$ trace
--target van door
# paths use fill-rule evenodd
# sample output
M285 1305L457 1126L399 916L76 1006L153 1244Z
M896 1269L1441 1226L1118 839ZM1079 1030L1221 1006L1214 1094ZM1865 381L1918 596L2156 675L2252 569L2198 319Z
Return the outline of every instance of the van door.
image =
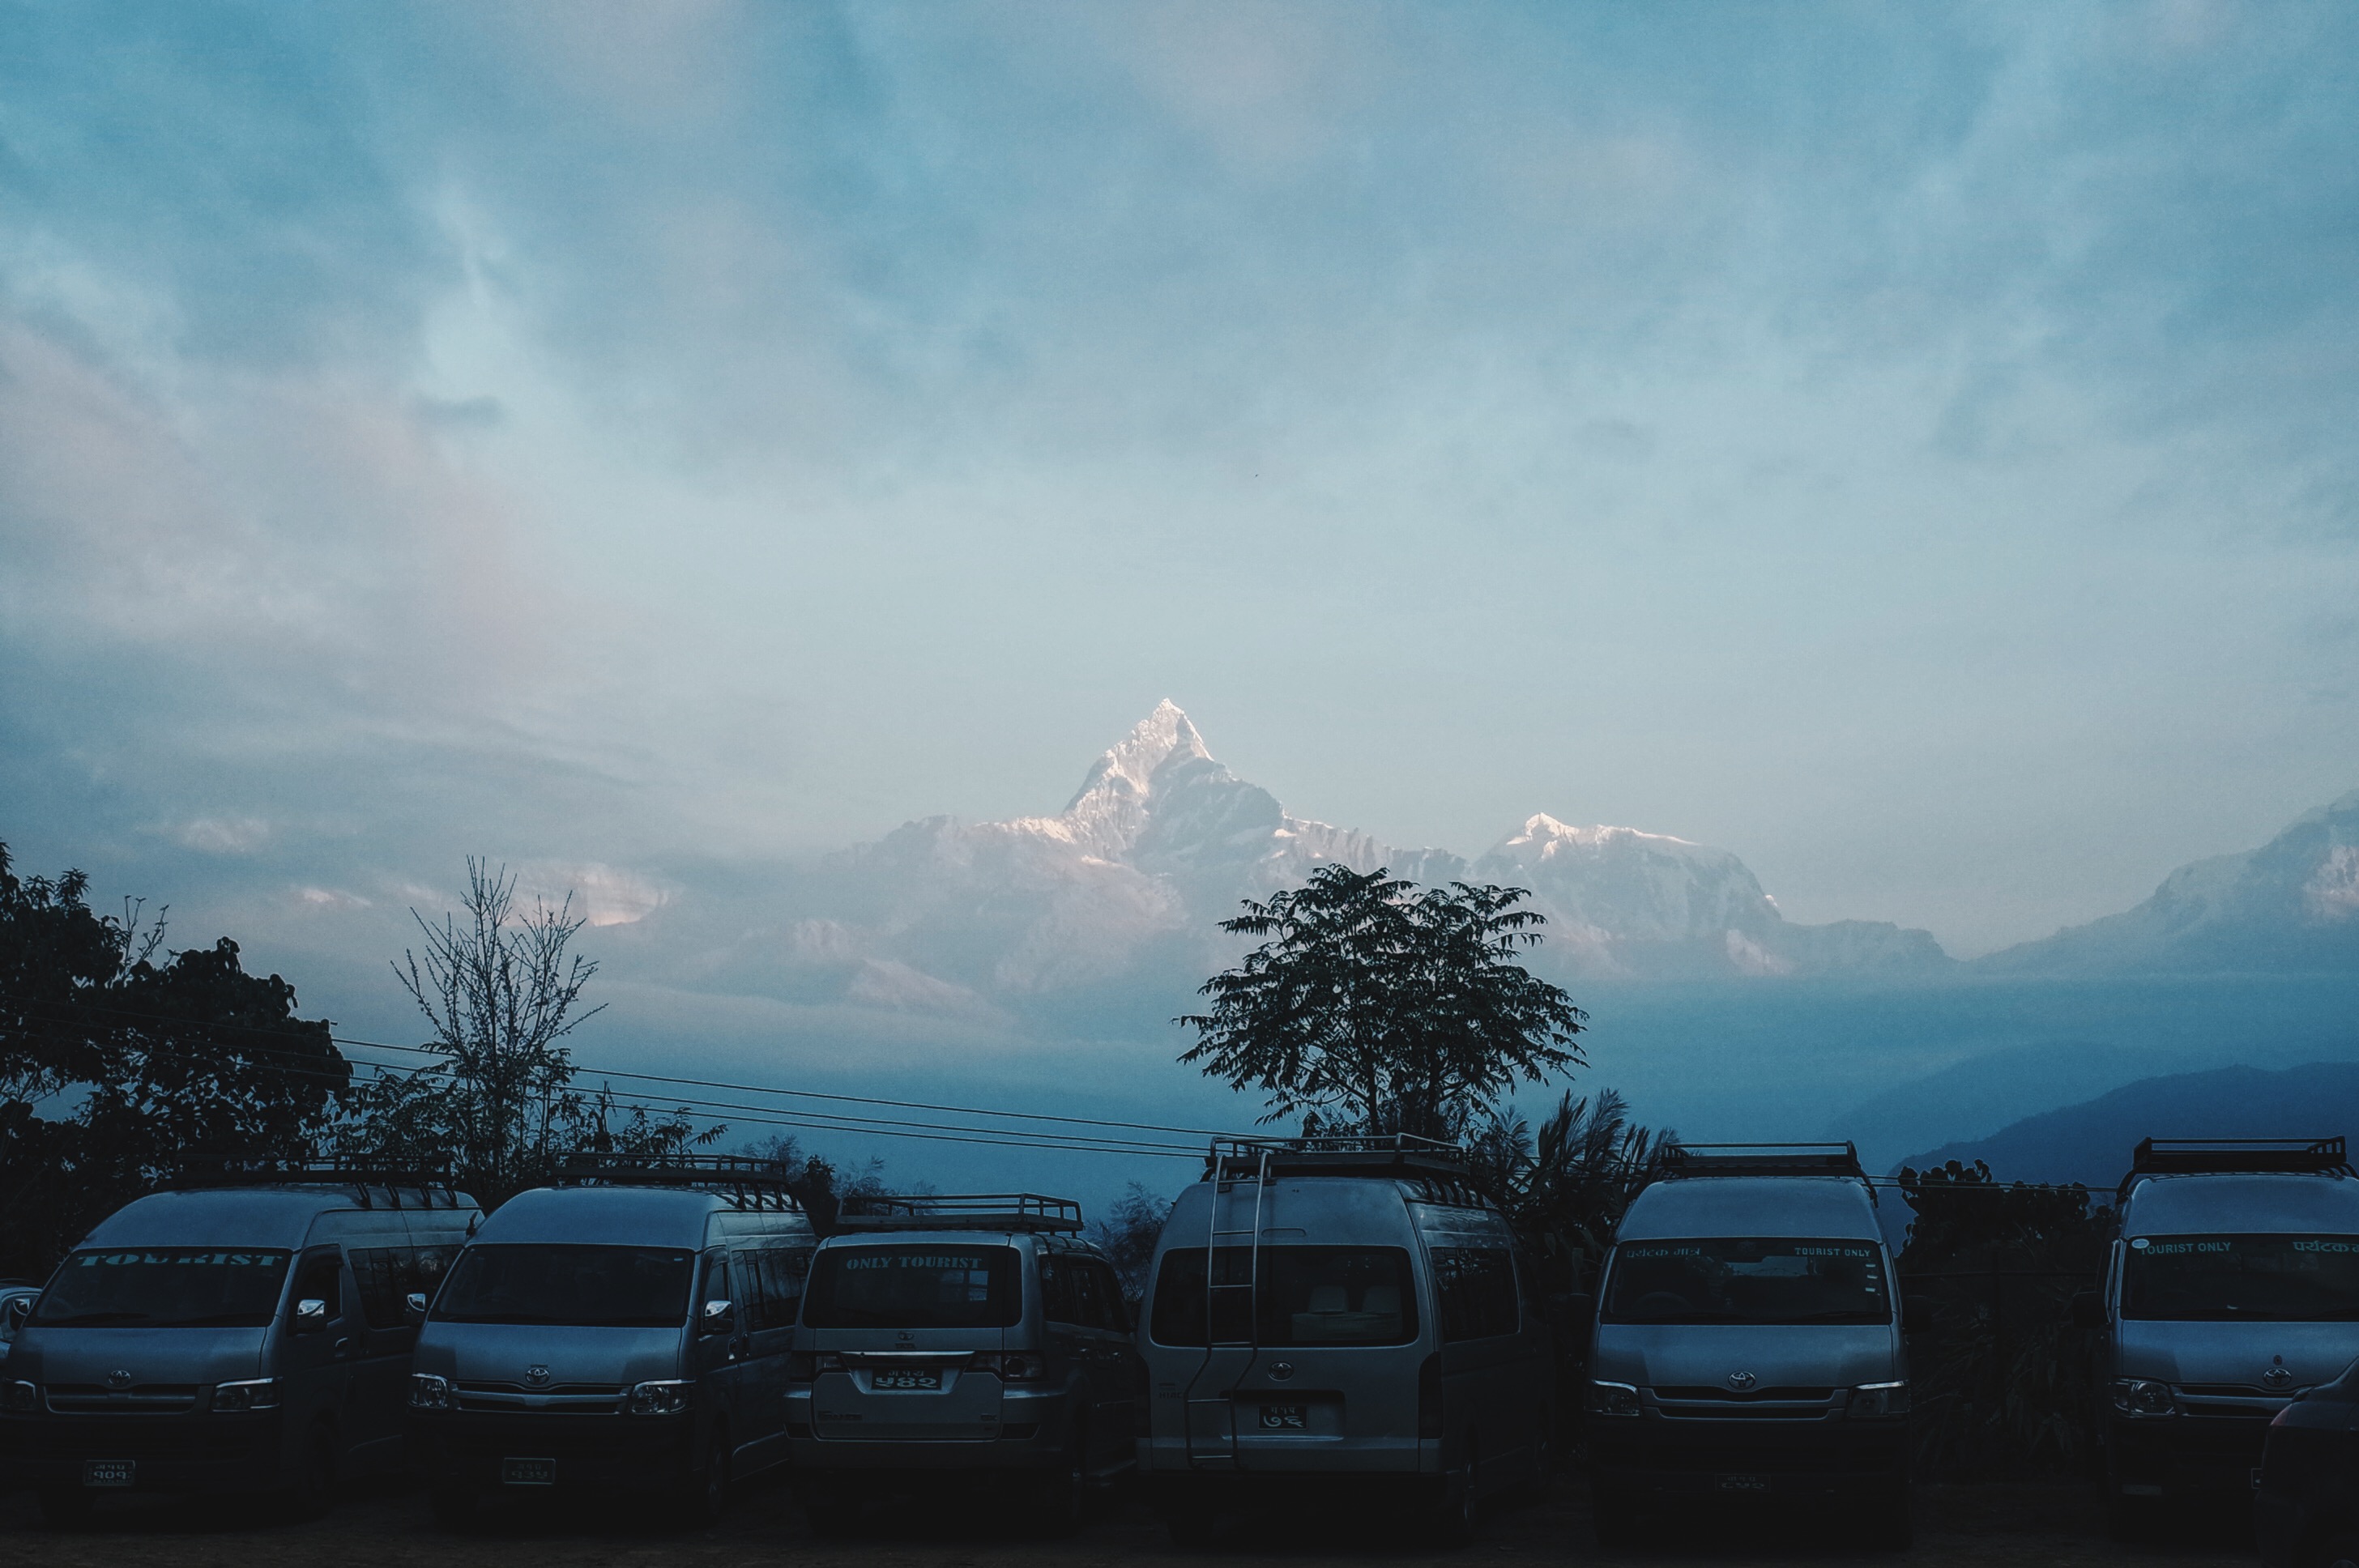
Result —
M748 1338L745 1324L746 1304L732 1294L732 1274L727 1249L717 1247L704 1256L701 1287L692 1303L693 1362L702 1401L711 1413L707 1420L725 1423L732 1447L745 1441L750 1425L745 1408L743 1361ZM704 1333L704 1304L716 1302L731 1302L735 1320L726 1333Z
M408 1371L417 1332L404 1313L404 1299L414 1287L414 1256L406 1231L397 1236L366 1238L366 1244L351 1246L345 1254L357 1300L357 1310L351 1313L355 1350L353 1357L348 1441L355 1468L378 1471L398 1468Z
M288 1456L300 1456L315 1426L324 1422L333 1429L339 1461L355 1440L350 1407L353 1368L358 1353L358 1314L346 1284L344 1260L333 1245L309 1249L299 1257L282 1325L279 1369L288 1424ZM302 1303L317 1301L324 1304L324 1319L307 1319L300 1315Z
M736 1250L731 1260L732 1283L740 1305L740 1324L745 1347L737 1369L744 1423L734 1431L740 1453L739 1474L748 1474L784 1460L788 1362L794 1340L793 1325L799 1295L799 1283L788 1268L789 1249L777 1246L756 1246Z
M1097 1258L1070 1259L1082 1327L1090 1343L1095 1454L1090 1461L1093 1471L1125 1467L1136 1459L1136 1440L1142 1430L1138 1402L1144 1379L1137 1365L1117 1279L1109 1265Z

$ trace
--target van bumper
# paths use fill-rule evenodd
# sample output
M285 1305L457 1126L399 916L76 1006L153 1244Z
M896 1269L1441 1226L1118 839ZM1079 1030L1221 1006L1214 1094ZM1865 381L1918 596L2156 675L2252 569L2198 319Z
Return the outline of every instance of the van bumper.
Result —
M463 1411L451 1413L411 1412L407 1427L411 1469L429 1485L512 1490L521 1494L549 1489L540 1486L510 1486L505 1473L507 1459L542 1459L555 1461L555 1488L647 1492L676 1490L696 1473L695 1422L691 1413L675 1416L574 1415L520 1415Z
M159 1416L82 1417L48 1415L0 1418L0 1489L82 1489L87 1461L128 1460L135 1464L132 1486L92 1490L142 1492L257 1492L284 1484L284 1426L277 1410L232 1415L200 1412Z
M799 1469L877 1472L904 1469L927 1471L1038 1469L1059 1463L1070 1448L1074 1397L1065 1390L1008 1391L1001 1399L998 1420L990 1426L954 1434L927 1426L900 1433L886 1425L863 1431L840 1418L834 1423L816 1417L810 1385L799 1385L788 1394L787 1428L791 1464ZM867 1401L858 1414L872 1417L877 1401Z
M1722 1498L1864 1499L1887 1496L1907 1478L1907 1422L1832 1420L1804 1422L1670 1421L1649 1414L1603 1431L1603 1420L1591 1422L1587 1440L1593 1484L1635 1501L1671 1501Z
M2128 1496L2208 1496L2228 1499L2251 1497L2270 1425L2267 1414L2235 1417L2179 1415L2162 1419L2136 1421L2109 1416L2105 1432L2111 1483Z

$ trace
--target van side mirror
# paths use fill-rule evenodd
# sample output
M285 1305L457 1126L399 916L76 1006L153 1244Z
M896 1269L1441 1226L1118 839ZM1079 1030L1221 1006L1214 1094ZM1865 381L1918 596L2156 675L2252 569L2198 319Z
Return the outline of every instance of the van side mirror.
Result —
M5 1317L0 1317L0 1325L11 1337L22 1329L28 1319L35 1299L30 1297L19 1297L9 1301L5 1310Z
M423 1292L413 1292L407 1294L404 1300L404 1317L406 1324L416 1325L422 1323L428 1311L429 1298Z
M1904 1335L1917 1335L1931 1331L1934 1325L1934 1303L1930 1298L1920 1295L1905 1296L1902 1304L1902 1328Z
M326 1327L328 1321L327 1303L322 1299L309 1298L297 1301L294 1313L293 1328L299 1334L319 1332Z
M727 1300L712 1300L704 1303L698 1316L697 1332L700 1336L713 1336L733 1332L735 1325L734 1303Z
M2070 1299L2071 1322L2077 1330L2101 1330L2106 1326L2106 1316L2102 1296L2096 1290L2085 1290L2075 1292Z

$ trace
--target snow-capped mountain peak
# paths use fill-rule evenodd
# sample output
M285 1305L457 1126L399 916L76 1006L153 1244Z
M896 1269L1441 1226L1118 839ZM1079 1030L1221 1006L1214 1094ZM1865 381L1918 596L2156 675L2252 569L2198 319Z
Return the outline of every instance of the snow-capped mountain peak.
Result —
M1158 775L1173 764L1212 761L1201 737L1183 710L1167 697L1122 740L1100 756L1059 819L1073 841L1096 855L1117 859L1136 844L1145 825Z

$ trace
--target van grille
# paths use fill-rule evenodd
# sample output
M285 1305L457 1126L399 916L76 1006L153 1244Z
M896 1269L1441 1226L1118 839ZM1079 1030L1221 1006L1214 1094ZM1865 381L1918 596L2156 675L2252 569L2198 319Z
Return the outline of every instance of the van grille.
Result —
M458 1382L453 1390L458 1407L462 1410L513 1411L526 1413L601 1413L619 1409L623 1390L620 1385L582 1383L554 1384L544 1388L532 1388L516 1381Z
M201 1389L196 1385L139 1385L125 1390L110 1390L100 1385L56 1384L48 1386L46 1395L49 1409L56 1413L146 1415L176 1413L194 1410Z

